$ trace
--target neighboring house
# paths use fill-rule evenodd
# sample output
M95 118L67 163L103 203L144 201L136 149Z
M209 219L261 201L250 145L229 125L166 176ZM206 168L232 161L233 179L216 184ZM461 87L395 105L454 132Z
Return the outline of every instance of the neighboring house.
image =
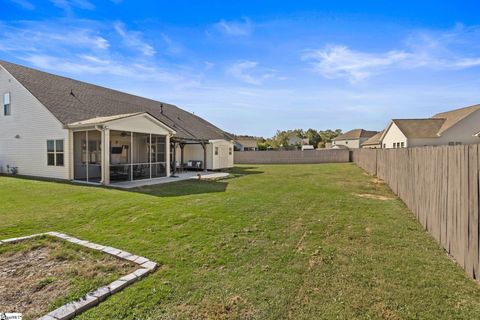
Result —
M312 145L302 145L301 148L302 151L307 150L314 150L314 146Z
M24 175L101 183L107 185L115 181L128 181L168 176L177 168L173 164L195 160L200 169L219 169L233 166L233 142L231 137L223 131L201 118L175 106L86 83L6 62L0 60L0 92L4 106L0 115L0 170L4 172L9 168L18 168L18 173Z
M288 146L298 146L302 145L302 143L303 139L296 134L295 132L292 132L288 134L287 139Z
M240 135L238 136L234 136L235 149L239 151L257 151L258 149L257 140L258 138L252 136Z
M383 131L382 131L380 132L379 132L361 144L361 148L369 148L373 149L382 148L381 135L382 137Z
M355 129L347 132L337 137L332 140L332 148L337 149L341 148L344 149L346 148L351 149L355 149L360 148L363 143L378 133L377 131L369 131L362 129Z
M418 146L441 145L452 145L480 143L479 133L480 129L480 104L468 107L462 108L440 113L435 115L431 118L419 119L393 119L386 128L381 138L383 148L402 148Z

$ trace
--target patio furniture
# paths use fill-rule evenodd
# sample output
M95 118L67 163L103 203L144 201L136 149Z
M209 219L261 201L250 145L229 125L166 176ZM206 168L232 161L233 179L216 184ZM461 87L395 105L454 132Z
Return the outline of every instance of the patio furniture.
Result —
M194 170L198 171L203 169L203 161L197 160L189 160L184 167L185 169L190 170Z

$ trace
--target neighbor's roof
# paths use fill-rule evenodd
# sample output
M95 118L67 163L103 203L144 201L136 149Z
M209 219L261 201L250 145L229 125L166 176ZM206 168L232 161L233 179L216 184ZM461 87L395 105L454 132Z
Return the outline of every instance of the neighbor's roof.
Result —
M362 129L353 129L333 139L334 140L347 140L365 138L369 138L377 134L377 131L370 131Z
M235 141L240 144L244 147L251 148L257 147L257 138L256 138L252 136L235 136Z
M381 139L383 132L382 130L381 132L379 132L367 140L363 143L362 142L362 146L367 145L374 145L381 144Z
M392 120L407 138L431 138L438 137L437 134L444 123L446 119L439 119L428 118L426 119L394 119Z
M48 73L0 60L0 64L33 95L62 123L66 125L98 117L107 117L128 114L146 112L177 132L174 137L190 139L200 139L204 140L223 139L231 140L232 138L222 130L203 119L176 106L110 89L103 87Z
M480 109L480 104L471 106L457 109L450 111L439 113L433 116L432 118L440 118L445 120L438 132L438 135L441 135L442 133L450 128L463 119L467 117L474 112Z

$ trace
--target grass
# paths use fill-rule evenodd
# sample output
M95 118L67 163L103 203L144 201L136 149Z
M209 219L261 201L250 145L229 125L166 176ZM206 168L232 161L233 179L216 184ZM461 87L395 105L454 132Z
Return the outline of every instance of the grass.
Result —
M401 201L395 198L389 189L352 164L327 164L323 165L303 165L243 166L235 168L230 179L212 182L184 181L165 185L144 187L128 191L4 177L0 177L0 239L48 231L59 231L98 243L112 246L145 256L161 264L159 270L79 317L83 319L344 319L474 319L480 314L480 286L459 268L421 227Z
M0 310L22 312L25 319L32 319L42 316L66 303L78 299L93 290L109 283L135 270L137 266L131 263L120 260L101 252L85 248L48 236L44 236L13 243L0 245L0 283L5 290L0 291Z

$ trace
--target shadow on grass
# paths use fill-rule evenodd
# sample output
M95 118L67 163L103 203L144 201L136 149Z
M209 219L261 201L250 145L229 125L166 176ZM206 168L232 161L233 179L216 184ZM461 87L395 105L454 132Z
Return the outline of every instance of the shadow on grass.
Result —
M222 171L230 174L228 177L214 180L186 180L164 184L152 185L130 189L125 191L145 194L162 197L170 197L181 196L210 193L225 192L228 186L229 181L233 179L239 178L244 176L263 173L263 171L253 170L257 167L234 167L234 168Z
M255 170L257 167L248 166L250 167L236 167L222 171L230 174L228 177L214 180L186 180L162 184L151 185L129 189L122 189L123 192L129 192L138 193L161 197L170 197L191 195L209 193L225 192L229 183L228 181L245 176L264 173L263 171ZM17 175L15 176L7 176L13 178L29 180L33 180L56 183L80 186L84 187L101 188L113 189L113 188L106 186L87 184L63 180Z

